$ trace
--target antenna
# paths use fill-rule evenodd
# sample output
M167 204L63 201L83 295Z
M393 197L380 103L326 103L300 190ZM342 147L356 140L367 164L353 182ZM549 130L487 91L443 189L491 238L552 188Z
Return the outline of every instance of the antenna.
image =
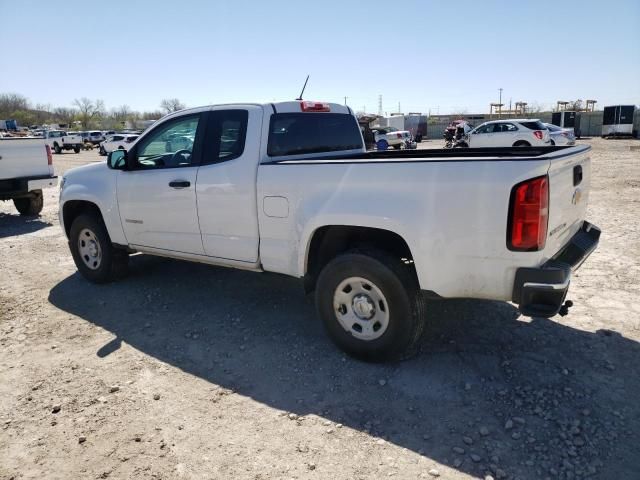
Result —
M303 94L305 89L306 88L309 77L309 75L307 75L306 79L303 86L302 90L299 96L300 97L295 99L301 102Z

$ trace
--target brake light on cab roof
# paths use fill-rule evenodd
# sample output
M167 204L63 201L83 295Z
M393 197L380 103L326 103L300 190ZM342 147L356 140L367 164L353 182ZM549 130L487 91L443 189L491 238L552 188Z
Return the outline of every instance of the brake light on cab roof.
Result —
M317 102L311 101L301 101L300 104L302 112L330 112L330 107L328 103Z

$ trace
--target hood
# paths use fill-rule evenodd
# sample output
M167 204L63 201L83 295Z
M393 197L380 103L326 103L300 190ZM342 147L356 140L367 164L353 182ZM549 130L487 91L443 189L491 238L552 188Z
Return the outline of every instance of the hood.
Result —
M108 171L110 170L107 166L106 161L101 161L101 162L85 165L73 168L67 171L63 174L63 178L67 181L77 181L87 176L93 177L97 175L108 175Z

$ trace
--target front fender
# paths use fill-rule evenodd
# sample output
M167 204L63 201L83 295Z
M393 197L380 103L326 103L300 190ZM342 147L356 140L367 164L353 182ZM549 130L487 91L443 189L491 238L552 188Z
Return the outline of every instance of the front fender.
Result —
M116 175L120 172L109 170L104 165L106 172L94 172L89 169L82 171L78 169L72 170L65 175L66 179L60 194L59 209L60 222L65 232L64 205L70 201L82 201L91 203L97 206L100 211L112 242L123 245L128 244L121 222L117 201Z

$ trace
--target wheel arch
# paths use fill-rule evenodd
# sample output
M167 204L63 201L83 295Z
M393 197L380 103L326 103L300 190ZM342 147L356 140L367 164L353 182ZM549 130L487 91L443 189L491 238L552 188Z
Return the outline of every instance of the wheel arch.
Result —
M303 261L304 283L305 291L310 292L314 290L318 276L324 265L341 253L351 250L359 246L369 246L391 254L406 263L411 265L414 275L413 255L409 244L403 236L391 230L375 227L347 225L324 225L316 228L311 234L306 244Z
M61 223L68 239L69 238L70 230L74 220L80 215L85 214L94 214L104 222L104 217L100 209L97 204L87 200L68 200L63 204L61 214Z

